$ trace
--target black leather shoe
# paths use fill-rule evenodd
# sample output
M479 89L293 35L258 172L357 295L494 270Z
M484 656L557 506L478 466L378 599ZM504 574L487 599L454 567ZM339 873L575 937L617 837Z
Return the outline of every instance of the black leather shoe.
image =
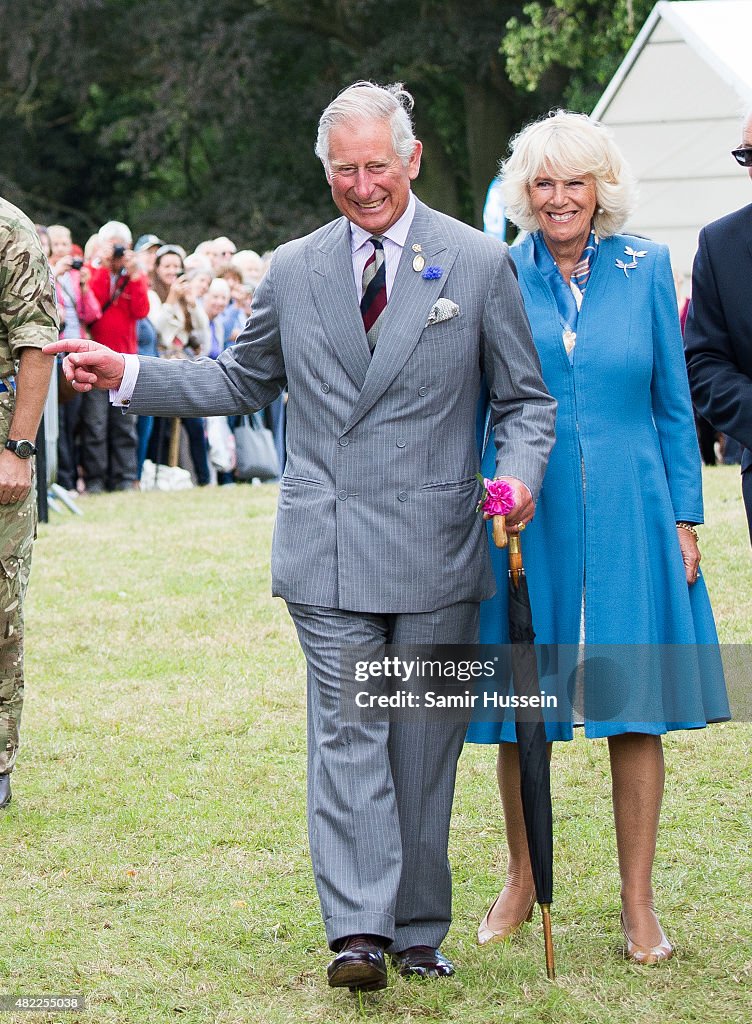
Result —
M368 935L354 935L345 939L339 952L327 967L328 984L332 987L347 987L352 991L373 991L385 988L387 984L387 970L382 946L376 938Z
M5 808L11 801L12 797L9 772L4 774L0 774L0 809Z
M454 966L439 950L429 946L419 945L407 948L397 953L391 954L392 963L400 975L408 978L413 977L428 978L448 977L454 975Z

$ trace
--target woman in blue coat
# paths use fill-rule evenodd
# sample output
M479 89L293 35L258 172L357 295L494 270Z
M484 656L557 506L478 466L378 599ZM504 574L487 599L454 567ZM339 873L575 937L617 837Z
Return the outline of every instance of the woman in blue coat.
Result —
M730 717L713 618L701 571L695 524L703 522L700 461L687 381L672 273L667 248L645 239L618 233L630 213L633 179L607 129L582 115L559 111L531 125L515 139L503 175L507 214L528 235L512 252L547 387L558 403L556 440L534 516L524 536L524 554L538 644L562 645L558 671L585 691L581 717L569 711L547 720L548 740L572 738L574 724L584 724L586 736L608 736L621 887L622 919L628 957L643 964L669 959L673 951L653 909L652 873L664 781L661 734L677 728L695 728ZM480 924L480 944L507 939L530 916L534 893L519 792L519 772L513 721L474 721L467 736L471 742L499 743L498 776L509 850L506 886ZM481 641L506 643L506 556L492 547L500 593L482 608ZM484 475L492 475L493 451L485 451ZM544 676L548 693L558 684ZM586 653L577 671L577 649ZM592 661L593 644L603 656Z

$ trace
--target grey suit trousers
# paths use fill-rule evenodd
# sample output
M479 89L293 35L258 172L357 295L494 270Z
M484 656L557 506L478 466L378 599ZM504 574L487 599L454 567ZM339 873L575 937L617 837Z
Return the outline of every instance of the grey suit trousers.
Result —
M394 615L353 612L287 602L307 663L308 693L308 825L311 856L328 942L334 950L345 936L362 933L384 936L393 952L415 945L440 946L451 923L451 878L447 850L457 762L463 743L467 722L427 720L350 722L340 711L340 652L350 644L371 650L375 659L384 644L477 643L479 604L462 602L433 612Z

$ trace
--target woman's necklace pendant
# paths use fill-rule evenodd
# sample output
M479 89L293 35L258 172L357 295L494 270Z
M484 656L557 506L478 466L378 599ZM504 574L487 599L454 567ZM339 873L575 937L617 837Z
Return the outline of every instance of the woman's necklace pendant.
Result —
M576 333L570 329L567 329L562 332L562 337L567 356L571 353L575 345L576 339Z

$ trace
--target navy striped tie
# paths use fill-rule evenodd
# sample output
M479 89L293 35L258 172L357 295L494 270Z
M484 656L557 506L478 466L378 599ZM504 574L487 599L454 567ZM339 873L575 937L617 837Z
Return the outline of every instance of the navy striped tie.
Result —
M366 263L363 273L363 293L360 305L364 325L371 353L374 350L379 332L382 315L387 303L385 256L383 246L383 240L381 236L373 236L368 240L373 244L374 250Z

